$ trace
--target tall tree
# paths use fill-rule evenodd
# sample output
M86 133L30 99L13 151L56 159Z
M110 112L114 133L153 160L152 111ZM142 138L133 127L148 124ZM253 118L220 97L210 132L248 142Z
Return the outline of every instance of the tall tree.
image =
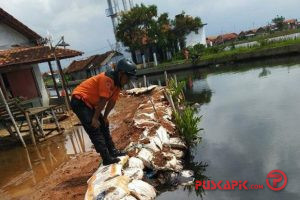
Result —
M157 7L154 5L146 6L143 4L138 5L128 12L123 14L122 16L116 32L117 40L123 42L125 46L129 47L131 51L144 48L146 44L153 42L154 36L152 29L153 25L156 23L155 18L157 15Z
M175 35L178 39L181 47L185 47L185 44L186 36L192 32L197 32L202 25L201 19L198 17L193 17L185 14L184 10L181 14L176 15L174 20L173 23L174 27L173 31Z
M284 22L285 18L282 16L277 15L273 20L272 18L272 21L280 31L281 30L284 28Z

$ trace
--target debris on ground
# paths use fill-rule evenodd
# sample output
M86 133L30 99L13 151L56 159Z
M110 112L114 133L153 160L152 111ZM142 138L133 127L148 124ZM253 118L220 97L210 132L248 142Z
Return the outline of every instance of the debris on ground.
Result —
M86 193L85 200L103 199L110 199L114 198L121 199L130 199L149 200L156 198L156 192L154 186L144 181L143 177L149 178L145 170L150 170L154 175L158 171L166 172L160 175L160 178L165 178L164 183L177 184L189 184L193 179L193 173L190 171L183 171L183 166L181 158L184 156L184 152L187 148L186 144L179 136L173 137L176 133L175 126L171 120L170 106L163 101L163 89L156 86L146 88L138 88L126 92L137 95L142 95L152 90L152 102L148 100L142 103L137 109L133 117L131 126L131 130L135 130L134 134L131 131L131 141L125 149L129 152L129 156L122 157L120 163L108 166L100 167L88 181L88 189ZM106 178L109 174L110 178Z

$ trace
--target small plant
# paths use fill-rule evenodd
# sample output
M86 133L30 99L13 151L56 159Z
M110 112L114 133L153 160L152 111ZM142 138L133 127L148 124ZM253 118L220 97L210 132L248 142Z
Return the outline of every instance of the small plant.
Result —
M183 103L184 99L183 94L183 89L185 85L185 81L181 81L177 84L175 80L176 79L171 78L169 82L168 83L168 90L171 95L174 102L177 107L178 107L179 104Z
M175 119L175 123L180 132L189 146L193 146L201 141L201 137L198 135L200 130L198 127L199 122L200 124L201 118L196 116L196 111L193 107L189 106L188 106L181 112L175 112L174 115Z

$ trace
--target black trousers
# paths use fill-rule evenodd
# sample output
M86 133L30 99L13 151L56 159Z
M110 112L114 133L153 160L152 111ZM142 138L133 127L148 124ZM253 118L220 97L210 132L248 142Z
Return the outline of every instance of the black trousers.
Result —
M115 149L110 133L109 126L105 124L104 120L102 116L99 117L100 126L99 128L95 128L91 126L93 116L95 111L96 110L92 109L86 105L83 101L72 97L71 102L71 106L74 113L76 114L89 137L94 145L95 148L98 153L103 152L103 150L108 149L110 152L114 147Z

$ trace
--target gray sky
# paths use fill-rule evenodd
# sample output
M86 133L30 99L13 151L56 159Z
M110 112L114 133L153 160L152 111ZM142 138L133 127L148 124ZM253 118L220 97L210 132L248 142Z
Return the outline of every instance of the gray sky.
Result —
M113 43L114 39L111 21L105 14L105 10L107 7L107 0L0 0L0 6L42 36L46 36L48 31L56 40L63 34L67 42L71 44L71 48L85 52L84 57L99 53L102 53L110 49L108 40ZM188 14L201 17L202 21L208 24L206 31L207 35L216 35L229 32L239 32L242 30L265 25L278 14L288 18L300 18L299 8L300 4L300 0L200 0L134 0L135 3L156 4L160 13L163 12L168 12L172 17L184 10ZM43 71L48 69L42 67ZM69 61L63 63L67 65Z

